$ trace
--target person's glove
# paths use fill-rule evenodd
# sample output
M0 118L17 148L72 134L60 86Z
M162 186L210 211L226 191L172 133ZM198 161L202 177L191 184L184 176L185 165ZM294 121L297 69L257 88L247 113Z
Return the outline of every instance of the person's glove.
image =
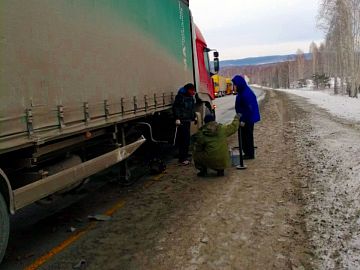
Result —
M177 126L181 125L181 121L178 119L177 118L175 122L176 126Z
M245 126L245 122L240 122L240 127L244 127Z

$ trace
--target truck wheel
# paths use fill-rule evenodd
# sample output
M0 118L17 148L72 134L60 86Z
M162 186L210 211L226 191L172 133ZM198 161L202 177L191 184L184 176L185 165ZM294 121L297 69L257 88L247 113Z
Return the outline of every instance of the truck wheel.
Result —
M7 205L1 193L0 194L0 264L3 258L7 247L9 235L9 226L10 228L9 219L9 213L7 207Z

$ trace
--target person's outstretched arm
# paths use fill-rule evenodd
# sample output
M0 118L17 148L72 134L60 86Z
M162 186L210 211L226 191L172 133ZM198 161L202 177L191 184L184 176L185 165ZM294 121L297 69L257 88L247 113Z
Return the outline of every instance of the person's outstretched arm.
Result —
M225 132L225 133L227 137L233 134L238 130L239 126L240 119L239 115L236 115L233 120L232 123L228 124L224 126Z

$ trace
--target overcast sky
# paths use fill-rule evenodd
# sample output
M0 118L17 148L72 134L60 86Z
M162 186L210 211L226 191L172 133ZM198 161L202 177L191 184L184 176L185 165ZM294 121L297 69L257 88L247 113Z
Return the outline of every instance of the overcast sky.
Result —
M210 48L216 48L220 53L221 60L230 59L236 59L255 56L263 56L267 55L295 53L298 48L308 53L310 41L320 42L323 38L323 33L316 28L316 18L319 7L319 0L190 0L190 6L194 20L201 30Z

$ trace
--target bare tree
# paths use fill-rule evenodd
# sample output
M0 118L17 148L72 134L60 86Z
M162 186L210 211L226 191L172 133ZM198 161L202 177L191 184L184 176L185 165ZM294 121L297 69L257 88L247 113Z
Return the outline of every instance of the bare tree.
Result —
M310 45L309 53L310 52L312 56L312 74L318 74L319 72L319 50L316 43L314 42L313 41Z
M359 57L360 47L360 0L322 0L318 21L319 23L319 27L323 29L326 35L326 41L324 51L325 58L323 63L326 70L335 79L334 93L346 93L352 97L356 97L358 93L358 89L360 84L360 61ZM339 77L340 81L340 89L337 84Z
M295 79L299 80L304 79L305 69L305 59L304 52L302 50L298 49L296 53L295 62L296 62L297 74L297 78Z

